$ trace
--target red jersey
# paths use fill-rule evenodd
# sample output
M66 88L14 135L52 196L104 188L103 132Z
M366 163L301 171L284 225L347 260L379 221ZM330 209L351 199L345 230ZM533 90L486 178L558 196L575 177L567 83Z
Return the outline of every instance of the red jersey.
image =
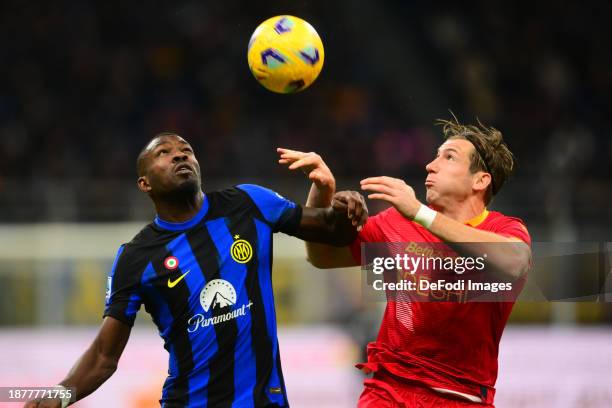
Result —
M499 342L504 328L513 306L513 302L416 302L388 300L377 340L368 345L368 362L357 367L377 371L382 368L386 371L399 377L421 382L430 387L446 389L479 397L484 402L493 402L498 368L497 363ZM422 226L403 217L395 208L391 207L375 216L370 217L351 246L351 250L355 259L361 263L361 243L376 242L426 242L433 243L442 241ZM531 241L526 228L521 220L485 210L482 214L465 223L473 227L509 237L516 237L530 245Z

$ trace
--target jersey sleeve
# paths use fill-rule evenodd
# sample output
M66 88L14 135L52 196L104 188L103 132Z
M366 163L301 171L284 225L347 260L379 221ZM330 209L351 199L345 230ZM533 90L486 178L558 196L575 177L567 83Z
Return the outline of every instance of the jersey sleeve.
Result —
M385 216L385 212L382 212L374 216L369 217L363 227L354 240L350 245L351 252L355 261L361 264L361 244L371 242L383 242L385 241L380 227L381 221Z
M519 218L503 216L494 225L491 231L495 233L506 237L510 237L517 238L526 243L531 245L531 238L527 229L523 221Z
M123 244L119 249L113 264L110 275L107 279L107 286L104 317L109 316L113 317L131 326L133 326L136 315L142 303L140 292L140 284L139 273L131 268L129 262L129 257L125 252L125 247Z
M249 184L244 184L237 187L248 195L255 204L265 219L272 228L273 232L282 232L293 235L299 227L302 215L302 207L271 190L260 186Z

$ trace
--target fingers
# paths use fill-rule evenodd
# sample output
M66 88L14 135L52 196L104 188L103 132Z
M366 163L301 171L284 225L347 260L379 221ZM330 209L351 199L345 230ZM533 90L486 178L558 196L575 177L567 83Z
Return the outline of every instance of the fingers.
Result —
M353 225L355 225L354 217L355 213L355 200L352 196L352 199L349 200L347 206L347 215L349 219L353 220Z
M306 154L305 153L300 151L283 148L277 148L276 150L279 155L281 156L286 155L290 156L302 154Z
M360 197L362 204L361 211L358 223L358 230L361 230L361 228L366 222L368 218L369 214L369 213L365 200L361 195Z
M278 153L281 160L287 160L294 161L307 156L312 153L309 153L293 150L281 148L277 148L277 153Z
M375 192L377 193L381 193L389 195L393 195L394 191L397 191L393 187L385 184L377 184L373 183L371 184L362 184L362 190Z
M393 183L395 181L401 181L401 180L393 178L386 176L380 176L376 177L371 177L361 180L360 184L363 186L365 184L384 184L388 185Z
M280 154L284 154L301 153L305 153L300 151L284 148L280 147L275 150Z
M279 155L279 164L289 164L307 155L302 152L293 150L281 148L276 148L277 152Z
M347 209L347 203L343 201L339 200L338 200L334 198L332 201L332 208L337 212L345 212Z
M290 170L293 170L304 167L309 166L315 167L318 163L318 162L317 158L313 156L315 155L310 156L306 155L306 156L300 158L293 161L293 162L289 167Z
M374 194L370 194L368 195L368 199L375 200L382 200L388 202L392 204L394 203L394 197L391 196L386 194L380 193L376 193Z
M407 185L403 180L389 177L385 176L381 176L379 177L372 177L361 180L360 185L363 190L370 190L366 187L373 185L378 186L384 186L395 189L400 189Z
M356 206L355 215L353 221L353 225L357 226L359 231L367 220L368 216L368 210L365 201L364 197L359 193L355 192L354 194L356 198Z
M306 153L282 148L276 148L280 156L278 163L281 164L289 164L289 170L303 169L306 173L319 168L322 169L327 169L327 167L320 156L313 152Z
M336 192L333 197L333 201L336 201L341 202L346 206L348 206L348 203L351 199L351 191L339 191L341 192Z
M355 191L342 191L335 194L333 199L334 207L337 211L346 211L347 216L351 221L352 225L356 227L359 231L362 225L366 222L368 216L368 212L365 200L361 194Z
M362 190L385 195L391 198L396 197L398 198L406 196L413 196L414 194L412 187L407 184L402 180L384 176L376 177L367 178L361 181L361 186ZM375 197L378 197L372 199L381 199L380 195ZM375 195L371 194L367 198L371 198Z
M353 221L353 225L359 227L364 224L367 219L367 207L364 199L361 194L356 193L356 197L357 201L355 207L355 211Z

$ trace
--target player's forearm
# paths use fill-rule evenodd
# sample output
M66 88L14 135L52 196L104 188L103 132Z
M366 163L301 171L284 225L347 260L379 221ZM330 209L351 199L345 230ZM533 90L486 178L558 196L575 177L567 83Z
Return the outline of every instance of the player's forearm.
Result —
M355 238L358 232L357 227L353 225L351 221L344 212L335 211L330 207L325 210L324 223L326 226L327 231L321 237L322 239L318 242L332 245L336 247L341 247L349 245Z
M328 221L330 229L330 244L336 247L343 247L351 244L357 235L357 227L353 225L351 221L344 212L335 211L330 207L331 219Z
M487 257L486 265L494 272L505 278L516 279L521 277L529 270L531 254L529 246L523 242L487 231L472 228L454 220L442 214L438 213L429 228L431 232L463 255L479 257L486 253Z
M333 251L337 248L327 245L313 242L305 241L306 252L308 262L314 266L320 268L326 268L326 261L333 255ZM335 192L335 184L323 190L314 183L312 183L306 202L306 207L325 208L330 206Z
M305 241L309 241L341 247L347 245L353 241L357 233L357 227L352 225L351 221L343 211L335 211L332 207L324 208L303 207L302 219L299 228L293 235Z
M328 261L333 257L333 253L337 248L329 245L310 242L306 242L306 253L307 261L312 265L318 268L324 269L329 267Z
M94 342L90 347L79 359L72 368L67 376L60 384L68 388L72 388L75 390L76 400L80 400L90 394L102 385L116 370L118 361L114 358L104 355L98 348L97 342Z
M335 182L330 182L330 184L325 186L319 186L315 183L312 183L306 202L306 206L310 207L321 208L329 207L331 205L333 197L335 193L336 187Z

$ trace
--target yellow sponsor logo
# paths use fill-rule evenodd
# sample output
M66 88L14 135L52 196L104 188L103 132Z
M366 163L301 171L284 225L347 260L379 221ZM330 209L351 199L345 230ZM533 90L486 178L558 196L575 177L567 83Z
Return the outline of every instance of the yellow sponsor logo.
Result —
M172 288L176 286L190 271L189 269L188 271L184 273L179 277L176 280L172 281L169 277L167 283L168 288Z
M431 244L425 243L422 246L415 242L409 242L404 251L408 253L411 253L416 256L433 257L439 257L452 256L452 252L445 251L441 248L439 248L440 244L432 243Z
M239 235L234 236L235 241L232 245L230 249L230 253L233 260L237 262L242 264L246 263L251 260L253 254L253 250L251 245L247 240L240 239Z

